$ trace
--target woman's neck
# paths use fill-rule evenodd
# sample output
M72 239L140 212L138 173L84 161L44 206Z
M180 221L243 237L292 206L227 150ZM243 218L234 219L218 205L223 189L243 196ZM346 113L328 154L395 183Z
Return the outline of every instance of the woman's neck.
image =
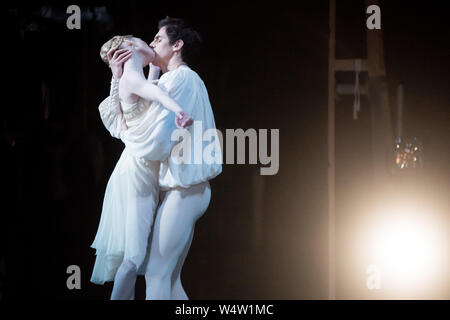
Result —
M142 61L136 52L133 52L132 56L124 63L123 70L123 74L124 76L129 73L134 72L132 73L137 72L138 74L144 78L145 78L142 66Z
M142 66L142 61L138 55L134 52L132 56L124 63L123 70L123 74L119 86L119 96L121 100L130 103L136 103L139 98L133 91L130 86L131 86L141 79L145 81L145 78Z

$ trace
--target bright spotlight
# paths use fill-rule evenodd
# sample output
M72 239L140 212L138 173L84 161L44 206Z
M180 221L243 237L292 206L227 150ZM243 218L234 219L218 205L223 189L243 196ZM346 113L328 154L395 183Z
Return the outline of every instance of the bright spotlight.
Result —
M444 278L440 278L444 271L445 266L446 246L440 221L430 213L420 212L415 208L397 207L378 212L365 228L365 236L364 248L366 260L371 266L375 266L380 273L381 292L384 298L416 299L432 296L436 288L442 285Z

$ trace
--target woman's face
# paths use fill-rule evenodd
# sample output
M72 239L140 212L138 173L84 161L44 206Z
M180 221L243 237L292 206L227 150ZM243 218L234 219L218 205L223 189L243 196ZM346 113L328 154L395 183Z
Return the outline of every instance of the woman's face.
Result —
M143 59L143 67L147 66L148 64L154 60L155 56L155 52L146 42L141 39L136 37L134 37L130 38L124 39L124 45L125 47L130 46L132 46L135 52L141 55Z

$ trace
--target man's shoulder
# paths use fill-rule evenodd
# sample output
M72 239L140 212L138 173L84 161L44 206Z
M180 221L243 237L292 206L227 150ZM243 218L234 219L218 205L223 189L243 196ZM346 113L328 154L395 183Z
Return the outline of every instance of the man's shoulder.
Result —
M179 67L179 68L170 71L163 74L160 79L160 83L163 82L181 81L193 75L186 69L188 68L183 68Z
M161 77L159 84L167 87L167 89L172 90L176 88L183 90L188 90L197 92L201 88L205 86L203 81L196 71L192 70L189 66L182 66L169 72Z
M184 77L185 79L189 79L203 82L201 78L197 72L190 67L185 65L180 67L175 71L178 71L178 75Z
M183 68L185 73L185 79L188 80L192 81L193 85L194 83L199 87L206 87L204 82L200 75L194 70L189 67L185 67L187 68Z

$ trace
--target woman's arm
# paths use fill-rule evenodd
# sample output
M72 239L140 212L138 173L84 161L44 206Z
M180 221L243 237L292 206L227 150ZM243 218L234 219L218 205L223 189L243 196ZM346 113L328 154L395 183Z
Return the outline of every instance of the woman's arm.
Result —
M101 119L104 125L113 137L121 139L122 132L128 129L122 111L119 96L119 80L122 76L123 72L123 63L131 57L131 51L127 49L121 49L117 50L110 50L107 55L112 74L110 90L110 96L100 103L99 108Z
M193 119L164 91L158 86L147 81L141 76L136 72L129 72L124 80L126 81L125 86L133 93L148 101L154 101L158 102L176 114L175 120L177 127L182 128L192 125Z
M101 119L104 125L113 137L121 139L121 132L127 129L126 123L121 108L118 94L119 80L113 77L111 81L110 94L105 100L101 102L98 109L99 109Z
M114 78L122 78L123 83L121 85L128 88L130 92L135 94L148 101L157 101L170 110L176 113L175 122L178 128L184 128L193 124L193 119L186 113L183 110L170 96L157 86L153 84L149 81L145 81L145 78L142 73L130 71L128 72L126 77L122 77L123 73L123 65L131 56L132 52L127 49L121 49L114 52L112 50L108 53L108 57ZM149 78L159 76L160 69L157 67L150 64ZM119 98L117 103L120 105ZM113 100L112 103L116 103Z
M130 90L135 94L146 100L159 102L160 103L170 110L176 113L184 112L183 110L169 95L156 85L140 79L133 82L130 86Z

